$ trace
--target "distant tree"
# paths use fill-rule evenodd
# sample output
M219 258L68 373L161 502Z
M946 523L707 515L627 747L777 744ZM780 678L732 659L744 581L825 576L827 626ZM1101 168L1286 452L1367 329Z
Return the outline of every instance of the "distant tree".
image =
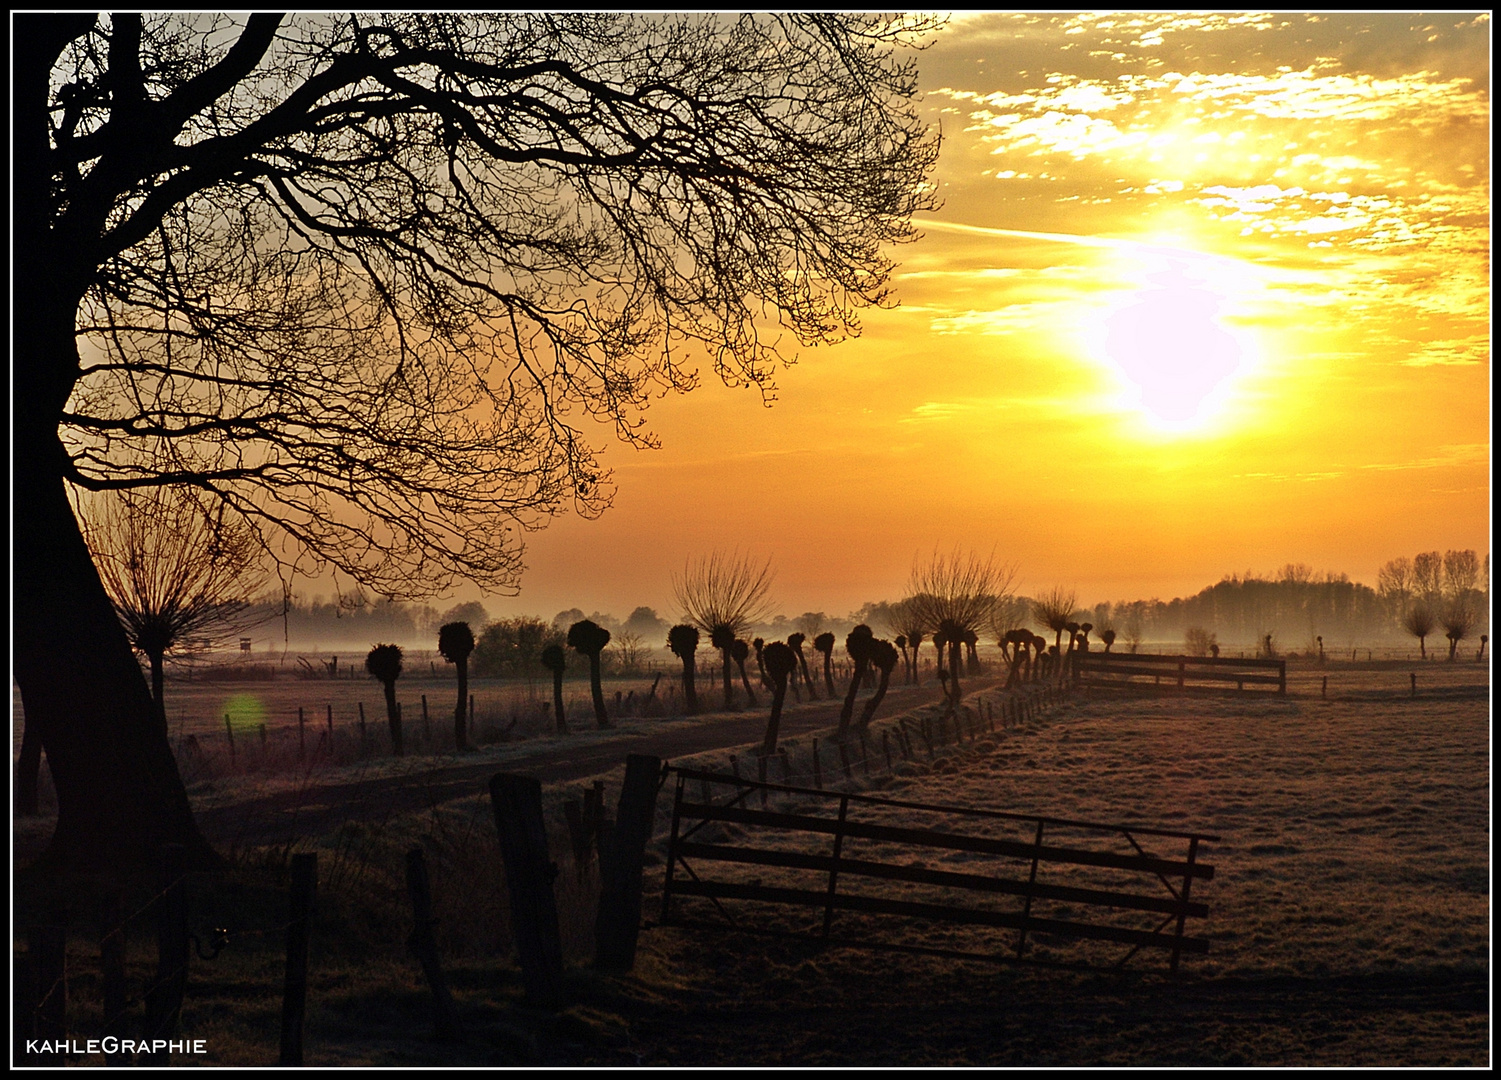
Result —
M1139 609L1133 608L1128 615L1124 628L1124 632L1129 654L1137 654L1143 639L1143 630L1142 619Z
M918 670L918 651L927 634L932 628L925 623L925 613L921 606L912 604L909 600L902 600L893 606L892 628L905 638L911 649L911 658L909 662L909 682L921 685Z
M1077 601L1076 591L1059 586L1055 586L1032 601L1033 616L1038 623L1055 632L1055 645L1061 649L1061 636L1071 620Z
M479 601L470 601L457 604L446 610L441 616L442 624L461 622L468 623L472 632L476 630L481 631L492 621L487 609Z
M686 712L691 715L698 712L695 683L695 655L699 640L699 631L695 626L681 624L671 628L668 635L668 644L671 651L682 660L684 671L683 678Z
M1185 653L1190 656L1199 657L1208 656L1211 651L1211 647L1216 645L1216 635L1201 627L1195 626L1188 628L1185 632L1184 645Z
M1013 568L996 563L993 554L986 557L956 549L947 555L935 551L930 558L915 560L909 582L907 599L903 602L912 608L923 625L935 628L944 635L950 654L949 702L956 708L960 698L959 663L965 635L989 626L995 606L1011 596L1015 572Z
M445 623L440 629L438 639L438 649L446 661L455 664L457 670L458 698L455 713L455 748L460 751L467 749L466 727L468 691L468 660L476 645L470 625L466 622Z
M823 655L823 663L827 694L831 700L836 693L832 672L832 654L836 639L832 632L822 632L814 639L813 644L814 649Z
M1470 636L1479 620L1467 597L1461 596L1447 602L1440 619L1449 643L1448 661L1452 662L1456 660L1458 643Z
M772 685L772 701L770 717L761 752L764 757L776 752L779 724L789 678L796 675L797 660L791 649L781 642L773 642L766 646L763 655L768 676Z
M481 676L523 678L531 690L542 652L548 646L565 644L565 632L534 616L517 616L492 622L480 635L470 662L474 673Z
M742 639L736 639L731 645L731 654L739 671L742 684L750 707L754 709L757 705L757 700L753 692L746 673L745 662L750 656L750 645Z
M879 682L875 692L864 706L859 722L861 729L867 728L872 720L888 689L891 674L898 660L898 653L892 643L884 640L876 640L870 648L870 662L879 672Z
M751 644L754 651L760 682L763 687L769 689L771 685L764 666L764 648L766 643L763 637L757 636L752 640Z
M1413 592L1416 599L1427 605L1433 611L1438 611L1444 594L1444 582L1443 559L1438 551L1422 552L1414 557L1412 565Z
M1105 646L1105 651L1108 655L1116 639L1117 633L1113 628L1109 628L1101 632L1101 639Z
M1474 550L1445 551L1443 558L1443 593L1450 600L1467 599L1476 586L1480 573L1480 562Z
M667 622L659 617L655 609L645 606L639 606L633 610L623 625L622 630L639 634L645 640L659 640L666 632L668 628Z
M540 656L540 663L551 672L553 677L553 701L556 727L559 735L569 734L564 704L562 684L566 665L566 655L562 646L558 644L550 644L543 649Z
M1413 583L1413 572L1411 560L1405 557L1400 557L1383 564L1378 571L1378 594L1385 605L1390 616L1394 621L1400 623L1406 613L1412 597Z
M1425 602L1419 601L1409 608L1402 621L1403 628L1411 635L1419 639L1421 657L1426 660L1426 637L1433 632L1437 621L1433 609Z
M376 644L368 653L365 663L367 672L381 683L384 693L393 753L397 756L404 756L400 708L395 696L395 684L403 669L403 653L400 647L394 644Z
M710 635L711 645L722 653L725 709L733 708L731 648L735 639L767 615L770 604L768 593L773 577L770 559L759 565L748 556L717 551L710 555L687 563L683 572L673 576L674 595L688 622Z
M653 650L645 644L642 633L631 630L623 630L614 637L621 675L638 675Z
M588 616L580 609L576 607L559 612L552 620L553 627L566 633L567 629L575 624L586 620Z
M732 681L733 646L736 639L733 630L727 625L719 624L710 631L710 643L712 647L720 650L723 663L723 676L724 708L728 710L734 708Z
M815 638L823 632L829 620L827 615L823 612L805 612L794 621L797 630L803 633L806 639Z
M590 682L592 699L598 728L602 730L612 727L604 702L601 681L601 654L610 641L610 632L587 618L568 627L567 645L588 657L590 668Z

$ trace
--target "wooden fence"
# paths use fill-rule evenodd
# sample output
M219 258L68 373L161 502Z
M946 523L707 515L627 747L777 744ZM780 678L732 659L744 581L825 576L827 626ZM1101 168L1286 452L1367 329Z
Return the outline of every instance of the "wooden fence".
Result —
M1194 880L1212 880L1214 868L1199 861L1200 844L1218 839L1207 834L1039 817L972 808L924 804L749 781L718 773L672 767L676 785L661 913L663 925L716 926L943 955L1090 969L1123 965L1144 947L1166 950L1174 972L1183 953L1207 953L1207 940L1185 934L1186 919L1207 917L1207 906L1190 898ZM912 943L927 922L979 928L971 949L931 948ZM822 812L800 807L757 811L744 804L756 791L822 805ZM1128 947L1124 955L1102 961L1096 950L1076 960L1059 942L1099 942ZM757 876L709 878L710 867L755 866ZM811 926L770 913L766 909L805 908L814 915ZM1185 847L1182 855L1150 855L1142 843ZM719 919L705 921L699 899L707 900ZM939 818L946 828L912 825L913 817L930 823ZM761 844L725 842L753 833ZM887 883L878 894L861 887L871 881ZM1029 945L1041 943L1043 955L1027 956ZM1014 931L1009 940L997 941L993 931ZM986 872L971 872L978 860ZM936 868L944 860L956 868Z
M1282 695L1286 694L1286 661L1274 659L1207 657L1160 654L1127 654L1090 651L1074 654L1073 666L1074 682L1080 687L1103 688L1142 688L1178 691L1209 686L1226 689L1231 682L1241 691L1263 687Z

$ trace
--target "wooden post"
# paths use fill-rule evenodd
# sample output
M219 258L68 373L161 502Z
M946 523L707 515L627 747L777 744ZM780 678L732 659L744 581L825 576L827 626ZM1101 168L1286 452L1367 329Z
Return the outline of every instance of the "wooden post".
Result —
M330 749L332 751L333 746L334 728L333 709L331 703L327 705L327 730Z
M106 894L101 911L101 924L100 953L103 1008L102 1036L118 1039L126 1034L127 990L125 971L125 911L122 892L116 889ZM106 1065L119 1066L127 1064L130 1056L118 1051L112 1054L106 1053Z
M150 1039L171 1041L178 1024L186 984L189 947L187 897L183 845L167 844L161 848L159 870L159 892L157 897L158 967L155 981L146 991L147 1034ZM144 1054L140 1059L143 1064L165 1066L169 1063L169 1049Z
M489 787L511 903L512 927L528 1003L541 1007L554 1009L562 1004L563 963L553 882L558 869L549 858L541 801L541 782L533 777L501 772L491 779Z
M1188 905L1193 877L1193 872L1200 838L1196 836L1190 839L1187 861L1183 885L1180 896L1180 900L1185 909ZM1170 970L1176 974L1178 968L1181 948L1180 944L1184 933L1186 917L1186 911L1180 909L1176 925L1175 944L1171 955Z
M304 1019L306 999L309 945L317 874L317 853L302 853L292 856L289 907L286 941L286 962L279 1061L282 1066L302 1066L304 1062Z
M1278 691L1279 695L1286 695L1286 661L1278 661L1279 675L1279 684Z
M1322 678L1321 693L1321 698L1327 698L1328 675L1324 675Z
M299 762L305 758L305 723L304 708L299 705L298 710L299 755Z
M368 733L363 702L358 703L360 742L361 753L367 753L369 749L368 738Z
M226 713L224 718L225 722L228 744L232 762L234 761L236 752L232 726L229 714Z
M28 928L28 957L34 983L34 1037L54 1044L66 1038L67 988L66 969L66 928L59 925L39 925ZM64 1065L64 1055L59 1052L42 1055L26 1055L33 1061L41 1060L59 1066Z
M757 754L758 774L758 780L763 786L767 781L767 756L763 754ZM768 804L768 794L764 785L760 790L760 800L762 809L766 809Z
M818 739L815 736L812 740L812 761L814 782L817 789L822 790L822 782L821 765L819 755Z
M654 825L655 807L661 774L661 759L648 755L631 754L627 756L626 770L611 841L609 857L602 866L600 904L595 926L596 949L595 966L603 970L628 971L633 967L640 927L644 852Z
M424 693L421 697L423 728L423 734L424 744L431 742L429 715L427 698Z
M267 725L262 721L258 726L260 742L263 759L267 753L268 746L267 741Z
M1411 691L1411 697L1416 698L1417 679L1415 673L1410 673Z
M413 847L406 855L406 878L414 915L413 929L407 943L409 948L419 960L433 995L435 1035L440 1040L459 1040L463 1038L456 1007L447 985L433 928L437 921L432 915L430 883L422 847Z
M841 797L837 824L835 829L822 932L822 937L827 938L830 932L837 889L838 872L847 813L849 798L847 794Z

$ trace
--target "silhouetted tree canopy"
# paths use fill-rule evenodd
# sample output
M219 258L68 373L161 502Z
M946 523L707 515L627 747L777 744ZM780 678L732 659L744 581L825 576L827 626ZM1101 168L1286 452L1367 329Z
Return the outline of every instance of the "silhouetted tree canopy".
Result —
M186 843L194 866L217 861L197 831L166 738L152 733L151 699L79 534L65 489L130 490L186 485L249 524L286 571L336 570L389 597L434 594L458 578L503 590L520 574L521 534L567 506L598 513L613 494L587 425L599 421L631 444L651 444L640 414L655 393L694 386L699 365L769 394L776 366L796 348L856 333L860 306L887 302L891 244L913 238L911 214L934 204L927 177L938 148L914 109L915 67L892 50L931 28L928 20L845 14L374 13L217 15L25 13L12 17L13 394L14 664L28 723L37 722L57 784L60 816L49 859L85 864L148 861L165 841Z

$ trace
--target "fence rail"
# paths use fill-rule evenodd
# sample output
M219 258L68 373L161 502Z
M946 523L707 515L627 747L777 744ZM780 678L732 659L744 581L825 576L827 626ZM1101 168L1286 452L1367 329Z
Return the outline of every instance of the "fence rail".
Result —
M1128 945L1130 949L1112 965L1122 966L1144 947L1168 951L1174 972L1183 953L1206 953L1208 941L1185 933L1187 918L1207 918L1208 906L1190 897L1193 882L1213 879L1214 868L1198 860L1200 843L1218 839L1208 834L1034 816L965 807L941 806L759 782L702 770L671 768L677 779L661 914L663 925L715 925L687 912L684 898L708 899L724 925L761 932L817 937L842 943L994 960L1098 968L1100 963L1045 960L1025 955L1034 935ZM867 919L852 936L832 936L836 915L892 917L1017 932L1013 943L972 950L928 949L872 932ZM805 908L822 915L817 928L782 931L733 912L724 903L735 901ZM832 813L802 809L756 810L742 805L753 792L789 800L822 802ZM794 880L709 878L710 867L735 865L786 871ZM992 872L936 868L927 864L949 853L992 858ZM894 882L940 890L936 896L897 896L859 891L861 882ZM906 818L940 816L949 822L984 828L985 832L911 826ZM745 837L699 836L715 824L767 839L770 845L741 842ZM950 895L954 892L1021 902L1007 907L961 902ZM1152 855L1142 843L1186 845L1183 857ZM828 840L826 849L806 850L807 839ZM858 818L899 816L903 823ZM1143 881L1161 886L1162 891L1143 891ZM699 789L697 799L689 796L689 781ZM908 856L903 862L890 849L896 848Z
M1264 686L1284 696L1286 692L1286 661L1277 659L1208 657L1162 654L1114 654L1093 651L1074 654L1074 681L1077 686L1101 688L1146 687L1157 690L1181 690L1200 687L1205 684L1221 687L1235 682L1237 690ZM1137 678L1150 679L1150 683L1132 681Z

